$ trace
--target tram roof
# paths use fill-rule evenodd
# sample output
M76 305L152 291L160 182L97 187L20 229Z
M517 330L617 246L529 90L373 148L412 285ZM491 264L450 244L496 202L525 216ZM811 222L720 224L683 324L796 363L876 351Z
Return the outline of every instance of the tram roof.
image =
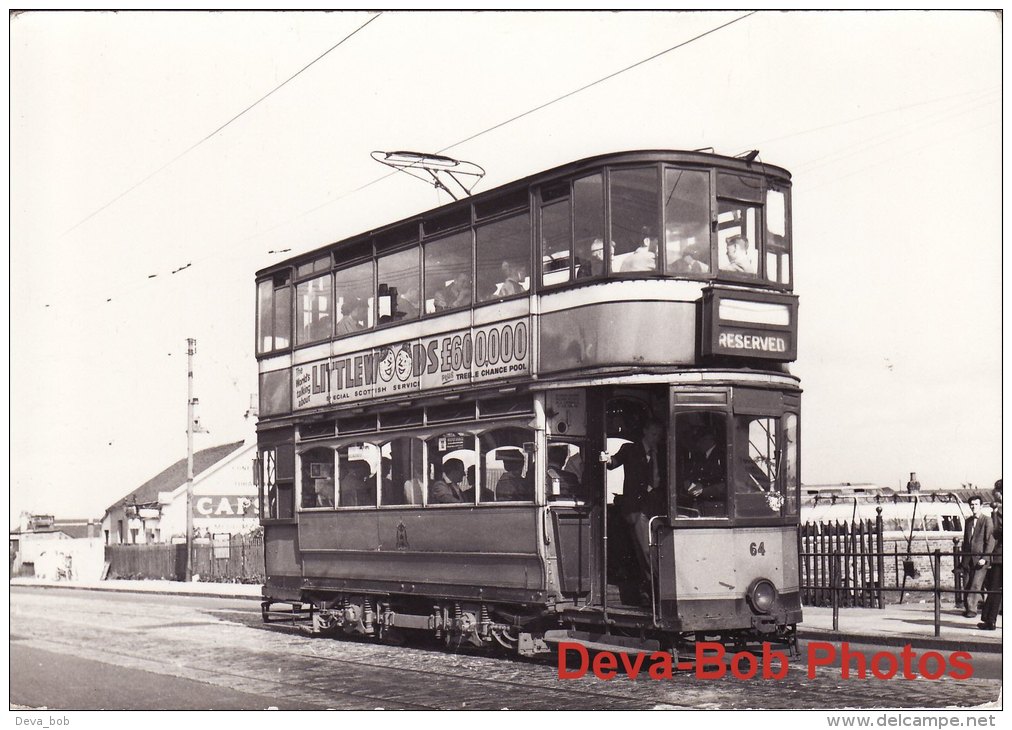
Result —
M752 160L698 151L651 149L607 153L584 158L529 175L482 192L398 220L392 223L331 242L273 264L256 272L257 279L331 250L338 245L364 241L413 222L419 222L428 217L437 216L467 205L484 203L512 191L592 170L607 165L666 162L702 167L717 167L731 171L744 172L778 178L785 182L791 181L791 173L784 168L760 161L756 158Z

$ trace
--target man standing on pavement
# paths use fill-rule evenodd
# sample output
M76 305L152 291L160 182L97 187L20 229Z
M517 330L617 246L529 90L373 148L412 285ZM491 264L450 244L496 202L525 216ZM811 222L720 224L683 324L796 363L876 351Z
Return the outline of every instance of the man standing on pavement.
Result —
M976 618L978 601L982 599L981 591L995 544L992 522L988 516L982 514L982 496L974 495L967 500L971 510L971 517L967 519L964 532L962 565L965 577L964 610L964 617Z
M994 542L991 564L984 584L988 592L982 613L982 621L978 624L979 628L986 630L995 630L997 618L1002 606L1002 596L1000 592L1002 588L1002 530L1003 517L1002 506L1002 480L998 479L994 486L991 520L993 528Z

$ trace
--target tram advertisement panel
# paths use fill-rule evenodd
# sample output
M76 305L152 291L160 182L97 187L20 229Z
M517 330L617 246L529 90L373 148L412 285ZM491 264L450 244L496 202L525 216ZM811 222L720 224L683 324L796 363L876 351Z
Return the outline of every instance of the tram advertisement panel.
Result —
M295 366L293 372L293 404L296 410L350 402L408 392L418 392L460 384L486 382L530 375L530 329L526 317L392 344Z

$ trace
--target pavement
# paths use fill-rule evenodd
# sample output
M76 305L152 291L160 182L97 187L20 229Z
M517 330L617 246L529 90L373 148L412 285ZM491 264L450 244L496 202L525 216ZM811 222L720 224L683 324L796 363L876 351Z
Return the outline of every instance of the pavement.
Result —
M940 636L934 636L934 604L930 601L887 605L884 609L864 608L839 608L838 629L833 629L833 612L831 608L805 607L803 623L798 627L799 639L901 646L909 644L915 648L944 649L950 651L1001 653L1003 633L1001 617L996 631L987 631L977 628L979 618L967 619L953 603L942 603L940 622ZM252 584L162 581L158 580L57 581L34 578L12 578L9 585L35 587L162 594L186 596L205 596L257 600L261 600L261 584Z

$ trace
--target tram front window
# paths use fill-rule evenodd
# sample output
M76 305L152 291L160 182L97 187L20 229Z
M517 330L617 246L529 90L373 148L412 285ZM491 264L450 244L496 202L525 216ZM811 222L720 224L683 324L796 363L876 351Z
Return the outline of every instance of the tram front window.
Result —
M676 516L682 518L718 518L727 516L727 443L726 414L718 412L696 412L677 414L675 422L676 466Z
M739 455L734 470L734 481L736 512L737 516L763 516L780 515L785 501L780 477L781 463L781 451L778 447L778 429L779 419L773 417L737 416L735 423L735 444Z

